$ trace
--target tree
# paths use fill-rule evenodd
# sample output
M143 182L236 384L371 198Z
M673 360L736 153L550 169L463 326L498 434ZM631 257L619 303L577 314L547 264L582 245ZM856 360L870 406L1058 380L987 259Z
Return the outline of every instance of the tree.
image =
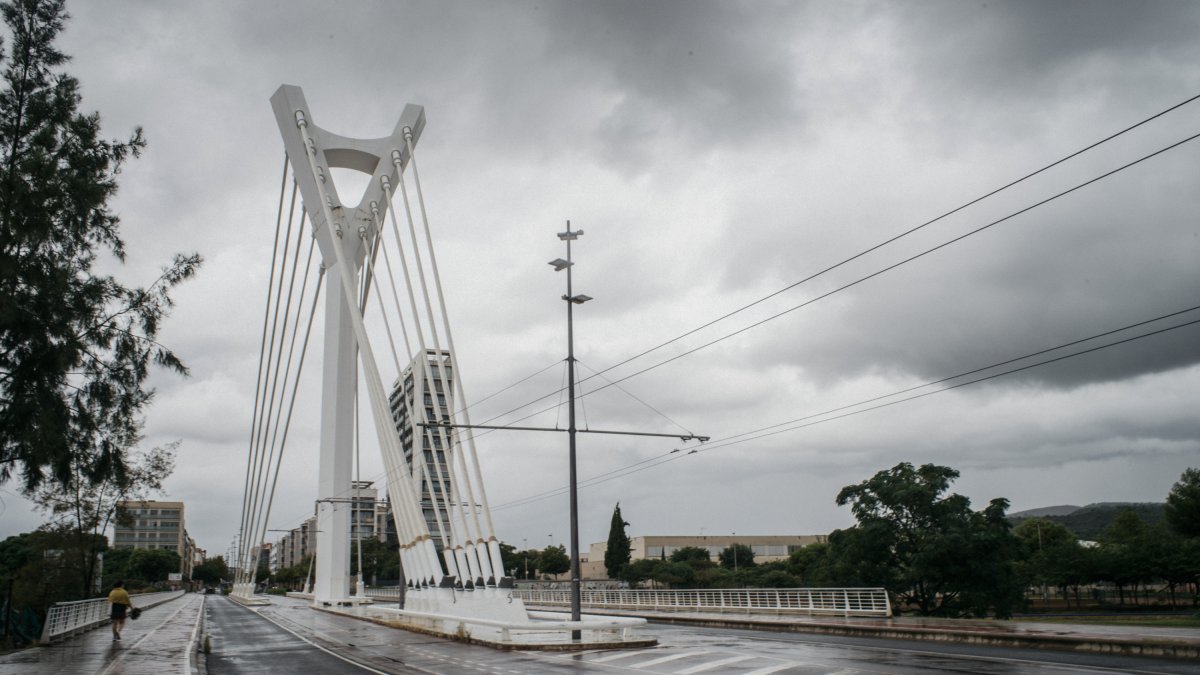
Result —
M526 549L526 550L515 552L513 556L514 571L517 578L525 579L529 579L532 574L541 568L541 551L534 549Z
M499 546L501 554L502 564L502 568L506 575L510 575L515 576L514 571L520 563L520 558L514 546L501 542L500 541Z
M43 483L29 495L35 505L50 517L50 523L43 528L59 532L69 545L63 553L71 558L79 575L77 582L81 598L89 596L93 590L98 555L107 548L106 531L115 521L126 525L127 516L119 512L118 501L145 498L162 491L162 482L173 472L175 452L179 444L175 442L133 456L126 464L126 470L120 475L109 475L90 481L79 458L70 459L71 474L66 482Z
M179 572L181 568L181 558L175 551L166 549L133 549L129 555L127 573L128 577L148 583L166 581L168 574Z
M676 562L659 560L651 573L651 578L656 582L668 587L685 587L693 582L696 574L694 568L687 564Z
M607 574L610 579L619 579L621 570L631 561L631 539L627 536L626 529L629 523L623 520L618 501L615 507L611 521L604 561Z
M719 555L720 564L725 568L735 570L753 567L755 565L753 552L750 546L743 544L737 544L735 543L722 550Z
M79 599L74 582L74 570L63 560L61 539L54 533L40 530L8 537L0 543L0 578L13 580L13 606L28 606L44 617L47 608L55 602Z
M547 546L539 555L539 561L540 565L539 570L542 574L555 575L560 574L569 570L571 561L565 550L565 546L559 545L557 546Z
M948 467L927 464L915 469L910 463L902 463L859 484L843 488L836 497L839 505L850 504L859 525L830 535L830 543L842 574L855 573L857 582L882 584L897 596L900 604L914 604L921 614L983 614L990 610L1003 617L1009 615L1021 596L1021 582L1015 571L1018 543L1005 516L1008 500L995 499L981 512L972 512L969 500L957 494L943 495L960 473Z
M809 587L820 587L833 585L829 568L831 561L829 554L831 549L828 543L815 543L803 547L793 552L789 556L787 567L788 571L798 579L798 585Z
M215 586L219 585L221 581L230 577L228 568L223 556L218 556L207 559L199 565L194 566L192 573L192 579L200 582L208 586Z
M1180 480L1174 484L1168 496L1164 510L1166 521L1173 531L1185 537L1200 537L1200 469L1194 468L1188 468L1181 476Z
M11 36L0 92L0 292L0 311L0 484L19 474L24 490L32 491L47 481L68 487L81 474L88 482L123 477L127 470L126 451L137 443L141 412L154 395L147 383L151 364L186 375L187 369L177 356L155 339L172 303L169 290L194 274L202 261L197 254L176 255L158 279L145 288L132 288L94 270L100 250L123 262L126 250L119 233L119 217L109 209L123 162L138 155L146 143L139 128L126 141L103 140L99 115L79 113L80 82L60 70L68 58L53 46L67 18L63 0L13 0L0 5Z
M1031 584L1043 587L1051 586L1065 590L1075 576L1069 566L1079 558L1075 550L1081 546L1073 533L1062 524L1043 518L1030 518L1021 521L1012 531L1021 543L1022 573Z
M363 539L361 543L363 574L364 582L374 585L378 579L399 579L399 550L376 538L372 537ZM351 574L359 574L357 550L352 548L351 555ZM302 579L307 573L307 564L305 560L305 568L301 575Z
M686 563L697 569L707 568L714 565L711 559L709 552L706 548L688 546L679 548L671 554L670 559L673 562Z

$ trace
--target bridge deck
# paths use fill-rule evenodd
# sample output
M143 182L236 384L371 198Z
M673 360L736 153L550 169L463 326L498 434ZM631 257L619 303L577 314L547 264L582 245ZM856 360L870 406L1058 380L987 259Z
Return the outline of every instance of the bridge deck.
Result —
M171 673L192 673L191 646L203 615L205 595L189 594L146 610L138 621L126 620L121 642L113 642L110 629L105 625L50 646L34 647L0 656L0 675L89 675L113 673L123 675L165 675Z
M534 667L539 672L573 672L604 669L610 659L641 663L638 668L667 659L702 659L694 644L670 644L656 650L607 650L574 657L517 653L502 654L483 647L474 647L391 629L350 618L310 610L303 602L277 597L270 606L252 612L218 597L211 608L214 633L214 658L238 663L237 672L277 672L285 650L233 620L258 614L298 636L291 657L311 660L322 656L303 643L323 644L332 663L331 651L384 672L450 672L465 664L482 672L527 672ZM88 674L154 675L193 674L190 650L205 614L206 596L191 594L146 611L140 620L127 622L122 642L112 643L110 632L105 626L48 647L37 647L0 656L0 675L77 675ZM870 626L875 637L910 640L923 631L925 640L988 643L986 637L1026 635L1027 646L1055 647L1095 653L1121 653L1123 645L1138 644L1150 647L1172 644L1187 650L1200 648L1200 631L1192 629L1036 624L1017 622L970 622L911 619L859 620L802 619L761 616L707 616L685 617L697 623L723 624L728 628L750 628L831 633ZM753 670L763 666L741 652L712 653L713 663L696 661L699 669L742 667ZM1200 668L1176 660L1175 665L1158 662L1164 672L1200 672ZM230 632L244 634L257 644L244 650L235 645ZM343 672L330 663L307 672ZM678 620L684 617L675 612L670 616L651 616L652 620ZM852 632L865 637L868 630ZM709 638L700 646L711 647Z

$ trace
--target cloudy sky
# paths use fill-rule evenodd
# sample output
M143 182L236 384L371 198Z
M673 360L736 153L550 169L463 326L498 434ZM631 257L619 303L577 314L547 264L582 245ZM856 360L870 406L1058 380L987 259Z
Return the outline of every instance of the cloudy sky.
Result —
M268 99L285 82L303 87L317 125L347 136L386 136L406 103L424 105L428 122L417 153L467 393L476 400L504 390L471 410L477 424L560 388L566 345L562 279L544 263L565 253L555 235L567 220L587 232L574 249L576 290L596 298L576 311L576 350L584 377L683 335L1200 93L1200 5L1182 2L350 2L70 2L73 17L61 43L83 85L85 108L99 111L112 137L144 126L150 148L123 173L119 203L130 258L117 273L130 284L148 283L174 251L199 251L207 260L199 276L182 288L162 338L191 365L191 378L159 377L145 444L183 441L167 497L187 502L187 528L210 553L225 553L237 531L283 151ZM595 428L669 432L686 429L715 439L698 454L673 439L580 436L580 477L618 472L581 492L581 540L602 541L618 500L633 534L813 534L852 524L850 513L833 502L838 489L900 462L947 464L962 472L955 487L978 506L1006 496L1014 509L1105 501L1161 501L1186 467L1200 464L1200 327L1192 326L893 406L734 444L719 440L859 402L1200 305L1200 140L1190 142L877 276L685 356L681 355L1000 219L1200 132L1199 100L886 246L604 374L614 380L678 357L584 399L581 421ZM567 542L566 496L527 500L565 485L566 435L500 431L478 439L498 535L518 547ZM309 366L270 528L295 528L312 510L316 492L317 366ZM0 536L32 529L40 518L5 485ZM1200 318L1195 311L1108 338L1108 342ZM373 447L364 448L362 478L378 479L382 466ZM566 415L550 411L521 424L564 425ZM553 397L492 423L508 422L559 401ZM396 377L389 358L380 360L385 383Z

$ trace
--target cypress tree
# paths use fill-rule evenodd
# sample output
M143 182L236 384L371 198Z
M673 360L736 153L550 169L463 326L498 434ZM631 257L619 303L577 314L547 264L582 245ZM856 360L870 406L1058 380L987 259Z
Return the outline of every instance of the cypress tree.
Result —
M606 571L610 579L618 579L621 572L629 563L631 558L631 541L626 532L626 527L630 524L623 520L618 502L613 512L604 560Z

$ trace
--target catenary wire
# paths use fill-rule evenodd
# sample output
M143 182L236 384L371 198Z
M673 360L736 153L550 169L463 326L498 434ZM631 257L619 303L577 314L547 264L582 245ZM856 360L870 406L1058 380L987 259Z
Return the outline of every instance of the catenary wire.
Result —
M1091 179L1076 185L944 242L789 308L657 363L622 377L592 390L590 395L645 373L741 334L874 278L954 244L1009 220L1116 174L1194 140L1200 138L1200 134L1194 134ZM552 393L491 418L487 422L505 416L550 396ZM556 406L550 406L524 416L508 424L514 424L551 410ZM486 430L478 435L488 434Z
M933 395L1113 347L1199 323L1200 319L1190 321L1034 363L981 377L935 390L828 417L824 416L934 385L996 368L1156 322L1198 310L1200 305L1093 335L1088 337L928 382L921 385L900 390L769 426L724 437L688 453L682 453L677 450L584 479L578 483L581 488L595 485L688 456L828 422ZM495 506L497 510L525 505L563 494L565 486ZM806 423L784 429L777 428L802 421Z
M652 347L601 370L597 374L606 373L672 344L680 340L821 276L929 226L1081 155L1186 105L1200 99L1199 93L1122 129L1005 184L942 214L874 245L778 290ZM558 392L552 392L487 420L490 422L536 403ZM467 407L472 407L487 399L482 399Z
M1168 113L1200 98L1200 95L1196 95L1157 113L1111 135L1079 150L1063 157L1003 186L985 194L920 225L888 239L840 262L830 266L814 274L744 306L715 319L694 329L688 331L678 336L604 369L591 376L591 378L621 366L642 357L699 331L769 299L829 272L871 252L896 241L905 236L945 218L966 208L1048 170L1099 146ZM558 364L557 360L556 362L498 391L471 404L466 407L473 407L502 393L542 373ZM670 361L666 361L636 373L616 381L620 382ZM503 417L503 416L544 399L546 397L542 397L497 417ZM1193 137L1180 142L1181 144L1190 140L1196 137ZM742 330L747 330L759 324L755 324ZM1149 156L1142 158L1146 160ZM1158 151L1161 152L1170 148ZM732 334L725 337L732 337ZM681 355L674 358L678 358L684 355ZM547 395L554 395L555 392ZM1072 189L1077 189L1083 185ZM1062 196L1062 194L1056 196Z

